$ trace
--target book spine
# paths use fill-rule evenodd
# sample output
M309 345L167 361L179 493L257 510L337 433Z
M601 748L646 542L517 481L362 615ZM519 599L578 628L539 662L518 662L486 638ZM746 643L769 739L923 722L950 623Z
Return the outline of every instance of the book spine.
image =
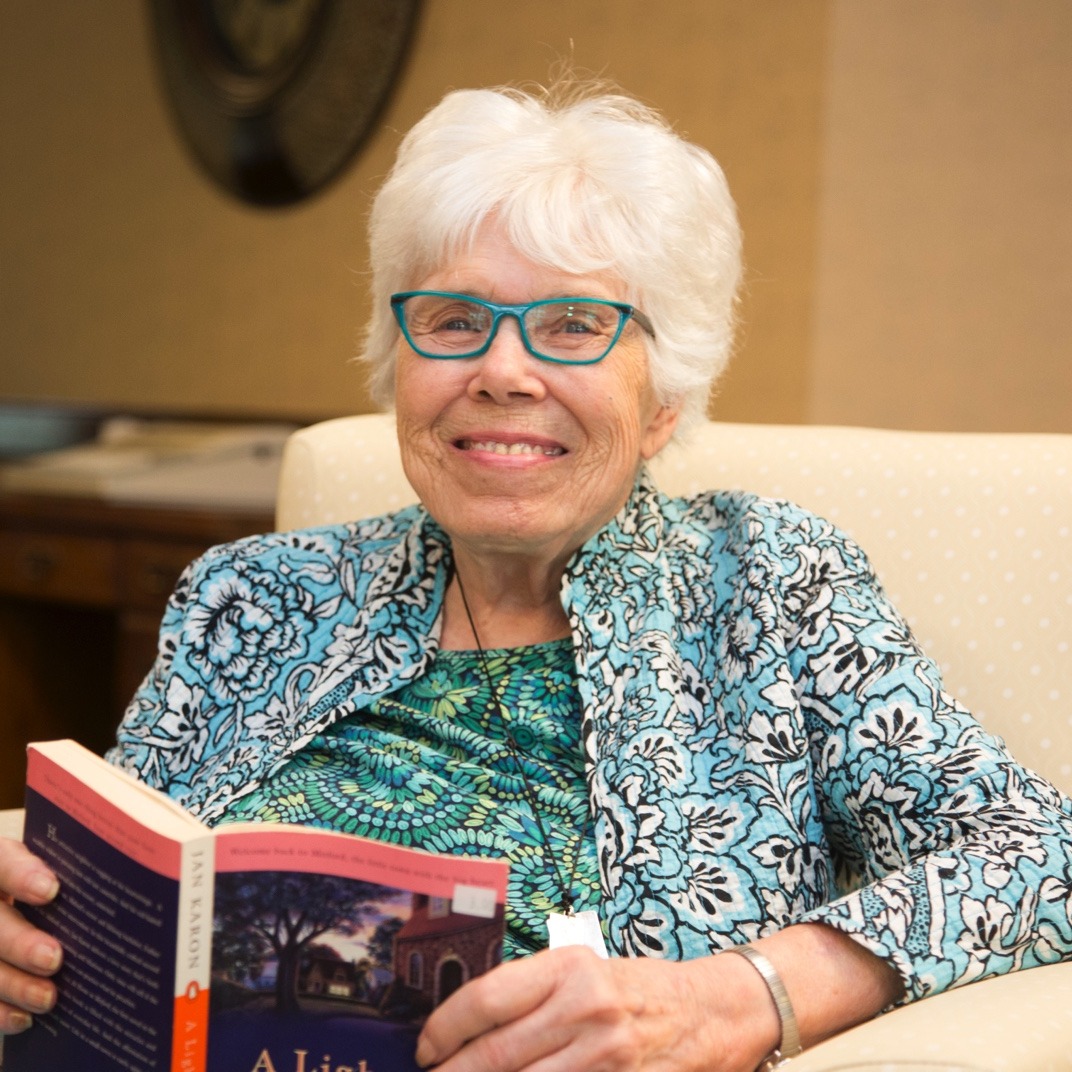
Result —
M188 841L183 846L176 936L177 940L171 1072L205 1072L207 1059L213 915L214 869L214 836L207 830L205 836Z

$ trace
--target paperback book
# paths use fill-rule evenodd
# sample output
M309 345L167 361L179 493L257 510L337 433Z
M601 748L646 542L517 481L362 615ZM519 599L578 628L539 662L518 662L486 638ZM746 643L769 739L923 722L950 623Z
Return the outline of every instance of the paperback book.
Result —
M207 827L167 798L75 743L66 739L29 746L25 842L59 874L62 892L44 908L20 906L34 923L58 937L65 949L56 1008L25 1033L6 1039L3 1072L67 1069L94 1072L413 1072L417 1034L430 1011L466 981L495 965L501 959L507 868L505 861L443 856L316 828L255 823Z

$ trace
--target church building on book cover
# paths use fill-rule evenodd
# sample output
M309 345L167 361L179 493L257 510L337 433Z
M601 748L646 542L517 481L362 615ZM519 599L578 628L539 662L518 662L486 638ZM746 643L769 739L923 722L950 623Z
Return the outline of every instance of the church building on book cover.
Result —
M411 916L396 933L394 945L395 996L406 1000L414 1009L425 1013L436 1006L468 980L499 963L502 953L502 905L498 905L495 918L487 919L452 912L450 899L414 894Z

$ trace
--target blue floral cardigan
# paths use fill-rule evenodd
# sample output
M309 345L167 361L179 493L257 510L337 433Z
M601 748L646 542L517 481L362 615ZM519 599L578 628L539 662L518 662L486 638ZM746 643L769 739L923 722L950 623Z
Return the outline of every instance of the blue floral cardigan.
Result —
M615 953L689 959L755 938L796 921L824 922L847 933L898 968L911 999L990 975L1061 959L1072 954L1072 802L1023 767L942 690L939 674L888 603L860 549L830 524L793 506L740 493L708 493L689 499L667 499L642 475L623 512L573 557L561 593L572 625L607 938ZM183 574L163 619L157 662L127 712L110 758L211 822L238 796L275 772L321 728L425 673L437 651L439 612L450 571L450 541L419 506L343 526L249 538L209 551Z

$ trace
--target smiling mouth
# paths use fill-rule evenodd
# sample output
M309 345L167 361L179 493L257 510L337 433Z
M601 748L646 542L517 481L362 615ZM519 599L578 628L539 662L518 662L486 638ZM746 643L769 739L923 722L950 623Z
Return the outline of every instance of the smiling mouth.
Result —
M540 444L524 442L505 443L498 441L484 441L468 439L460 439L456 444L458 448L464 451L477 451L491 453L499 455L539 455L553 457L567 453L562 446L545 446Z

